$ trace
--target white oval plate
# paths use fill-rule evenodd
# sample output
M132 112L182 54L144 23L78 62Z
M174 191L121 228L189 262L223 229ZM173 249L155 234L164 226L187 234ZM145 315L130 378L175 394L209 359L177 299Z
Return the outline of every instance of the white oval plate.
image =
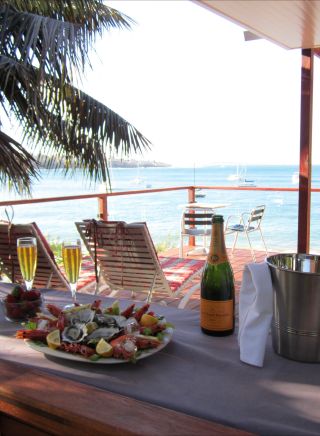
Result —
M80 355L74 354L52 349L44 345L39 345L32 340L26 339L25 342L29 347L35 350L46 355L63 359L75 361L84 363L105 364L114 364L125 363L130 362L130 360L118 359L110 357L111 358L101 358L96 361L91 360ZM139 355L136 360L140 360L148 357L160 351L171 341L173 334L173 328L169 328L164 331L164 335L162 343L156 348L153 348L142 351Z

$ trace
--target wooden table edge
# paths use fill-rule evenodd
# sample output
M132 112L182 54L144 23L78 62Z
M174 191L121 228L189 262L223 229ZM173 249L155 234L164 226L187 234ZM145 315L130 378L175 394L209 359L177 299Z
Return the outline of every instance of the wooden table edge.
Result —
M119 435L195 435L228 435L243 436L253 434L169 409L100 389L78 382L71 381L61 377L30 368L26 366L0 360L0 435L13 435L22 430L24 435L40 436L46 434L61 435L76 434Z

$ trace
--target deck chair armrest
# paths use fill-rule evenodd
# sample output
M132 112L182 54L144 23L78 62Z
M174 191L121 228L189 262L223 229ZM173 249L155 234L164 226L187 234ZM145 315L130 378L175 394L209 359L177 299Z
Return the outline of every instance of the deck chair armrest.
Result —
M239 220L241 220L241 216L240 218L239 215L229 215L227 219L225 225L225 232L228 228L230 224L231 225L230 221L237 221L234 223L239 224Z
M36 232L42 243L46 251L54 263L56 264L56 262L55 257L50 245L47 240L38 226L35 222L32 222L33 227L35 228Z
M246 212L245 212L241 214L241 219L240 223L244 225L245 225L245 224L248 220L251 214L252 213Z

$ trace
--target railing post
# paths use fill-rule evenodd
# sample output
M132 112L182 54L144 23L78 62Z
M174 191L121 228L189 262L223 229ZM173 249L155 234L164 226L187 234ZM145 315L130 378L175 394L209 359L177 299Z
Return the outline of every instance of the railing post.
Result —
M195 194L195 187L189 187L188 190L188 202L190 203L194 203L196 199Z
M194 203L196 201L195 194L195 187L189 187L188 190L188 203ZM189 246L194 247L195 247L195 236L189 236Z
M312 120L313 98L313 71L314 65L312 49L302 49L302 56L301 79L301 104L300 127L300 155L299 178L298 222L298 236L297 253L309 253L310 241L310 220L311 198L311 193L312 137Z
M103 195L105 196L98 197L98 219L104 220L107 221L108 219L108 212L107 199L107 195Z

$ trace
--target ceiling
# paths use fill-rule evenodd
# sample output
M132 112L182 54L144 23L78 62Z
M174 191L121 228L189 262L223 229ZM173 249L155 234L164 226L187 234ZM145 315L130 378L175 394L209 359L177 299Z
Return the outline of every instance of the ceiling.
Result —
M194 2L234 22L254 34L263 38L271 41L287 49L304 48L315 48L320 47L320 0L194 0Z

